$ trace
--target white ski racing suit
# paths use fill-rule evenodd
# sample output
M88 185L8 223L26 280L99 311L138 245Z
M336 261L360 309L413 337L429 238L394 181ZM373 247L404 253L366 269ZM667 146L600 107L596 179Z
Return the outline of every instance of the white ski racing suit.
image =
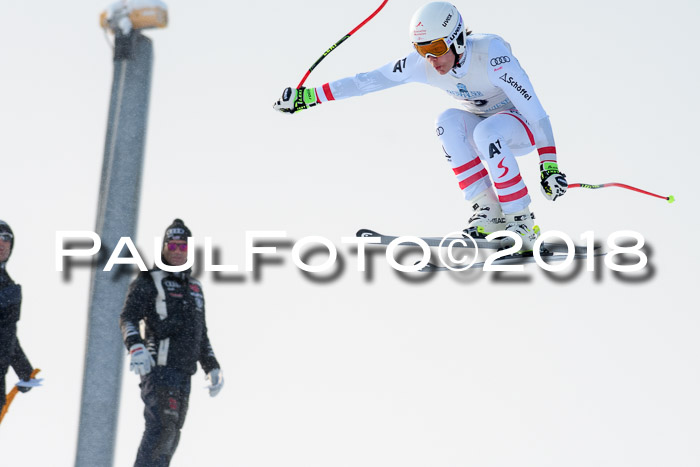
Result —
M444 75L440 75L425 58L414 52L401 59L369 72L331 82L315 89L318 103L361 95L412 82L424 83L442 89L461 102L464 110L451 108L439 115L436 121L437 134L466 199L470 200L490 186L492 178L504 213L512 213L522 210L531 203L528 191L523 181L515 158L537 149L541 162L557 162L556 150L551 126L547 115L535 93L527 75L511 52L510 45L498 36L487 34L469 34L466 41L466 50L455 67ZM483 161L488 165L488 171L484 168Z

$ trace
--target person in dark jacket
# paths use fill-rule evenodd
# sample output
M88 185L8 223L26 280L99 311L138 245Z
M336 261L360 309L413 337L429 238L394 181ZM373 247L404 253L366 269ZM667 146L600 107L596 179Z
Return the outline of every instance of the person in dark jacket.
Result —
M33 368L20 345L17 335L17 323L20 318L20 311L22 299L21 285L15 283L6 271L6 266L14 245L14 235L12 230L6 222L0 220L0 413L4 407L6 399L5 377L11 365L20 380L30 382ZM19 384L18 389L22 392L28 392L33 385L25 386Z
M198 361L210 382L209 391L212 397L217 396L223 385L223 375L208 338L205 316L205 303L200 282L190 276L190 269L180 272L168 272L158 267L149 271L140 273L130 286L124 307L120 317L120 325L125 345L131 355L130 369L141 376L141 396L144 402L145 429L134 467L153 467L168 466L177 446L187 412L192 376L196 371ZM175 219L165 232L161 260L166 266L183 266L187 261L187 239L192 234L181 219Z

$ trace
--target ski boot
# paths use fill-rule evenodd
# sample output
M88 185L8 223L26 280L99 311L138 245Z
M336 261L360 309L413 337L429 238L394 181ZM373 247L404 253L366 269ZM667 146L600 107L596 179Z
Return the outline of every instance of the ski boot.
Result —
M484 238L491 233L503 230L506 226L506 220L501 208L501 206L492 188L490 186L470 202L474 211L469 219L469 224L463 231L464 237L469 236L473 238Z
M535 217L533 213L530 212L529 207L515 213L505 215L506 219L506 225L504 230L516 233L518 235L523 239L522 247L518 253L525 254L531 254L535 243L540 234L540 228L534 222Z

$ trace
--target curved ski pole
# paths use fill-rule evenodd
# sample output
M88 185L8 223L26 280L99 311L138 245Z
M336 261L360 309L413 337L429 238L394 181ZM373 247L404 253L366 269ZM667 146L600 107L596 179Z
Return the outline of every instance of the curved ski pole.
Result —
M10 405L18 392L18 387L15 385L9 392L6 397L6 401L0 414L0 423L1 423L8 410ZM30 379L34 379L37 374L42 370L39 369L34 369L30 375Z
M323 54L309 69L304 76L297 86L297 89L301 88L306 80L310 74L315 68L325 57L346 40L373 18L387 4L388 0L384 0L380 6L368 17L361 23L338 41L327 50Z
M613 182L609 183L605 183L596 185L591 184L579 183L572 183L568 185L568 188L583 188L594 189L610 187L618 187L626 189L651 196L666 200L670 203L674 203L675 199L673 195L668 196L664 196L653 193L634 187L624 184Z

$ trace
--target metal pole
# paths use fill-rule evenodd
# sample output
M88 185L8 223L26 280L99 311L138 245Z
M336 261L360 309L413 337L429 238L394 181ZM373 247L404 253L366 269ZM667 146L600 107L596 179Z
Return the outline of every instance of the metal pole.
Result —
M122 359L125 352L120 334L118 321L131 277L128 269L115 267L111 272L103 272L106 260L121 237L126 236L134 238L136 233L145 143L153 57L152 41L135 30L126 35L117 34L115 38L114 59L114 71L98 206L96 231L101 238L104 253L92 273L78 444L75 467L107 467L113 464L121 384Z

